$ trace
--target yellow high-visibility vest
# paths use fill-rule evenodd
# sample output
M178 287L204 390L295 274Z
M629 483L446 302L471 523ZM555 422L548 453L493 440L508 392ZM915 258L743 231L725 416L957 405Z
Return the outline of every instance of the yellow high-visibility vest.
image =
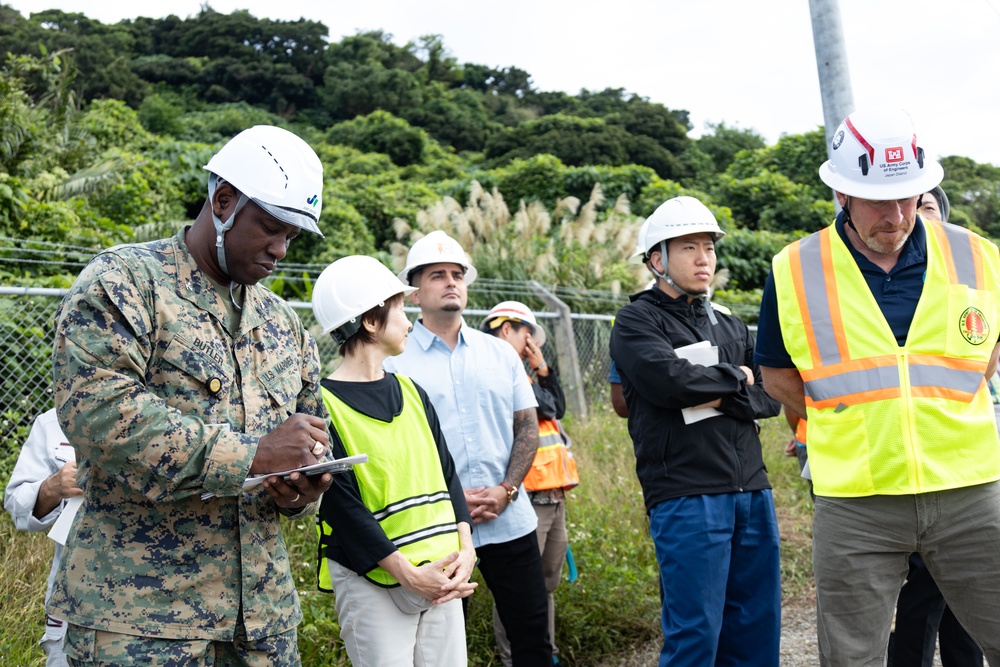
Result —
M803 379L808 422L808 451L815 494L836 497L912 494L964 487L1000 479L1000 442L984 375L998 336L998 290L1000 286L1000 262L996 245L958 226L926 221L927 265L924 284L904 346L899 346L851 253L833 226L791 244L774 257L773 270L779 318L785 346Z
M377 520L386 535L411 563L419 565L442 558L460 549L455 514L436 447L419 394L409 378L397 375L402 392L403 406L401 413L389 423L359 413L323 387L323 399L335 428L348 455L368 454L368 462L353 469L363 502ZM400 585L389 572L379 566L363 574L371 582L384 587ZM333 590L325 558L320 558L319 587L323 590ZM321 515L319 523L320 541L333 530Z

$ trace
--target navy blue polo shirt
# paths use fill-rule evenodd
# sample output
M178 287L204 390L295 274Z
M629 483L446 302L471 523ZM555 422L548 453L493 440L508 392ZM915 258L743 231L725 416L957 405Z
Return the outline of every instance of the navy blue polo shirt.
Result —
M927 252L926 233L922 220L918 216L912 233L904 244L896 265L887 273L858 252L846 237L842 211L835 222L835 229L853 256L896 339L898 345L904 345L921 293L926 273ZM777 300L772 271L766 281L760 309L754 359L757 364L775 368L791 368L795 367L785 347L779 322Z

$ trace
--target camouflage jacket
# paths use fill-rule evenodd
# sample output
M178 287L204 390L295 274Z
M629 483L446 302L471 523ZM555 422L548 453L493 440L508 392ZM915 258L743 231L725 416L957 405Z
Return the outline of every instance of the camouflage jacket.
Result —
M282 632L299 624L301 614L279 521L280 510L261 487L241 492L260 439L295 411L326 417L320 394L317 346L291 307L263 286L246 287L239 331L233 336L226 327L225 293L221 293L198 268L184 241L184 230L171 239L109 249L90 261L63 302L58 319L53 358L54 391L60 423L79 455L81 471L89 470L85 499L74 523L49 607L51 613L78 625L120 633L168 638L230 640L241 614L250 640ZM212 491L217 497L202 502L201 492ZM294 516L314 514L315 503Z

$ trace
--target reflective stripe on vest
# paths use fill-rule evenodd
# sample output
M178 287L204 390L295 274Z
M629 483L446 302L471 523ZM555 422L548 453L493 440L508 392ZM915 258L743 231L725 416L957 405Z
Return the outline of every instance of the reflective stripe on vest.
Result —
M523 481L526 491L537 491L561 488L567 490L579 485L579 477L575 460L566 446L557 421L553 419L538 419L539 443L532 465Z
M774 258L773 273L783 340L803 380L808 421L810 464L816 494L846 497L880 494L922 493L1000 480L1000 445L984 377L997 338L1000 261L995 245L957 226L924 221L927 237L927 266L924 284L904 346L898 344L847 245L832 226L792 244Z
M846 405L900 397L900 379L897 356L869 357L854 363L848 363L847 341L839 306L831 246L834 237L842 244L834 228L830 227L806 238L790 249L789 254L798 302L805 305L805 328L810 332L812 362L823 370L803 372L807 402L813 402L819 407ZM960 359L926 357L926 364L911 358L909 369L911 386L930 388L925 390L944 396L951 394L958 400L969 401L981 385L985 368L976 363L971 367ZM924 225L942 245L949 278L978 290L982 282L981 252L974 252L970 235L954 225Z
M334 428L349 455L367 453L368 463L354 469L362 500L396 548L415 566L444 557L460 548L454 511L434 439L429 427L419 394L409 377L397 376L402 392L402 412L389 423L360 414L323 387L322 394ZM384 568L376 567L363 575L375 584L386 587L397 586L398 582ZM320 558L320 588L330 589L326 558ZM320 517L320 539L332 533L331 527Z

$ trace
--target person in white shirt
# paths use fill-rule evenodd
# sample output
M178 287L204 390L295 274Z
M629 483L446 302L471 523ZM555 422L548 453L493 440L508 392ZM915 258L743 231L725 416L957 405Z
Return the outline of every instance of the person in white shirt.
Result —
M83 494L76 481L77 467L73 448L69 444L58 423L54 408L37 417L22 448L4 496L4 507L11 516L17 529L32 532L37 532L50 529L65 508L68 499ZM62 648L66 627L63 620L47 615L45 632L40 643L47 655L46 667L68 667ZM62 556L63 546L57 542L46 591L45 602L50 597L54 579Z
M536 535L537 517L528 500L519 501L521 483L530 468L538 446L537 403L520 358L508 343L470 327L461 316L467 304L467 287L477 275L461 246L442 231L435 231L418 240L408 251L406 266L397 277L407 285L418 288L410 297L421 310L421 318L414 324L406 350L382 363L385 371L410 377L426 390L436 411L460 479L474 524L473 541L479 561L478 567L493 597L510 642L514 667L552 667L552 651L548 636L548 601Z

